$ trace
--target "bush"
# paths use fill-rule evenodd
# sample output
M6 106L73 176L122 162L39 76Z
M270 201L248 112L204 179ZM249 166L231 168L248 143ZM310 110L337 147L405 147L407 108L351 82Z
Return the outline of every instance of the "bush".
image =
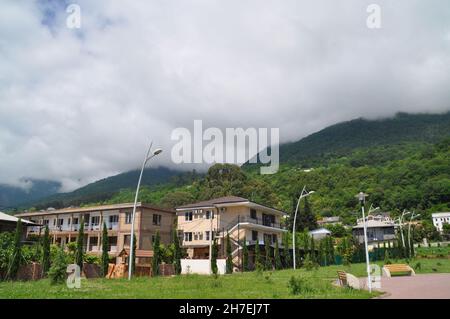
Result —
M49 270L48 275L51 281L51 284L58 284L63 283L66 279L67 261L67 257L62 247L57 252L55 258L52 263L52 265Z
M313 293L314 289L312 283L307 279L303 277L300 277L296 278L292 275L288 283L288 287L290 290L291 294L296 295Z

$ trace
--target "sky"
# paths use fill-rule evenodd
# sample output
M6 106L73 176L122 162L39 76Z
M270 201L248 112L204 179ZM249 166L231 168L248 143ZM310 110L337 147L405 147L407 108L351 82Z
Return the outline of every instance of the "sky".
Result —
M2 0L0 4L0 183L27 188L24 178L61 181L63 191L69 191L93 181L139 167L150 140L165 150L150 165L175 167L170 158L171 132L178 127L193 128L193 120L201 119L204 127L280 128L280 143L294 141L334 123L361 117L372 118L389 117L398 112L441 112L450 110L450 3L446 0L399 0L395 1L365 0L328 1L274 0L170 0L54 1ZM81 28L68 28L66 8L71 3L79 4ZM366 22L369 15L367 7L374 3L380 7L380 28L368 28Z

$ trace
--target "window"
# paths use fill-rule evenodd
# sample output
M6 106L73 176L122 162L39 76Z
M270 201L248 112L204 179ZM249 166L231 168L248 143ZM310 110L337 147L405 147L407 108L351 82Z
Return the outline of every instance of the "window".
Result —
M110 216L109 217L109 223L118 223L119 219L119 216L117 215L112 215Z
M211 232L207 231L205 233L205 238L208 242L210 239L210 233Z
M57 222L57 224L60 228L64 223L64 219L58 219Z
M79 221L79 218L73 218L73 225L78 225Z
M53 222L53 226L56 226L56 219L54 219Z
M253 219L257 219L257 213L255 209L250 209L250 217Z
M208 219L214 219L214 214L213 212L208 210L207 212L206 210L205 218Z
M185 221L192 221L192 219L193 213L191 212L185 212Z
M272 244L275 244L277 241L277 235L276 234L272 234Z
M91 219L91 224L94 226L98 226L100 221L100 216L93 216Z
M252 240L257 241L258 239L258 232L256 231L252 231Z
M161 220L162 216L159 214L153 214L153 225L155 225L160 226L161 224Z
M44 226L48 226L49 224L49 220L43 220L43 224Z
M192 241L192 232L185 232L184 235L184 241Z
M199 232L199 240L203 240L203 232Z
M124 235L124 246L125 246L129 247L130 245L130 243L131 235Z
M125 215L125 224L131 224L132 222L132 213L130 212L126 212Z
M198 240L199 236L197 232L195 233L194 234L194 239L195 241Z

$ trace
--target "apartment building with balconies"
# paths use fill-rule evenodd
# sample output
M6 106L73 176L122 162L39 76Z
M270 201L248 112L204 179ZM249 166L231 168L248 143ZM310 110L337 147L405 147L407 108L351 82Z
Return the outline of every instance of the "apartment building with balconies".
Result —
M188 257L194 259L209 259L210 246L214 238L217 242L219 250L219 258L225 258L226 236L229 235L232 246L232 252L233 262L236 268L241 267L242 259L242 249L244 240L249 249L250 265L254 262L253 254L255 245L260 245L263 250L266 240L273 249L277 240L280 248L282 244L282 234L287 231L282 226L286 215L283 211L253 202L241 197L228 196L181 206L176 209L178 230L182 241L182 245L187 251Z
M117 257L123 249L129 249L131 236L131 227L133 204L118 204L79 208L52 209L36 212L26 212L15 215L16 217L25 218L39 225L27 227L27 237L34 235L42 236L44 232L44 227L48 225L51 238L54 244L64 245L77 240L78 232L82 222L84 223L84 248L87 254L101 254L103 223L105 223L108 230L109 253L111 257ZM136 246L138 250L151 250L156 232L159 232L162 244L170 244L172 239L172 232L174 228L175 212L142 203L137 203L135 224Z

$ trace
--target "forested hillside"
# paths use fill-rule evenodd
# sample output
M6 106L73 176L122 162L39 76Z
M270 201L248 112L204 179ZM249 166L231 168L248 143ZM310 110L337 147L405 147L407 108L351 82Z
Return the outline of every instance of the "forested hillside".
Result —
M173 188L169 187L155 190L144 189L139 199L168 207L172 207L193 201L228 195L242 196L263 204L274 206L289 212L293 211L293 202L304 185L316 192L308 198L312 211L319 216L339 215L350 223L357 217L358 203L355 196L361 190L369 194L368 201L383 210L397 213L404 209L412 209L422 213L425 218L432 212L450 210L450 138L436 144L418 143L408 143L355 150L346 156L330 160L327 164L307 172L295 165L283 164L276 175L260 175L254 172L246 172L237 166L217 164L211 167L206 177L198 180L187 186ZM114 203L133 200L134 190L124 190L105 203Z
M369 194L368 201L383 210L397 213L405 209L415 210L421 213L423 218L428 218L430 213L437 211L448 211L450 200L450 112L442 115L410 115L400 114L392 119L375 121L357 120L334 125L297 142L282 146L280 151L283 161L278 173L271 175L260 175L253 165L246 165L242 168L232 165L212 165L205 177L197 174L176 175L167 183L162 176L159 184L143 187L139 200L171 208L194 201L229 195L243 196L260 203L276 207L291 213L298 194L304 185L315 192L309 199L308 205L316 216L340 215L349 223L353 222L357 215L358 205L355 195L361 190ZM79 205L130 202L134 199L134 188L125 187L119 192L108 193L110 180L106 179L74 193L80 196L56 203L60 205ZM137 172L134 176L129 176L129 181L133 186L137 179ZM159 180L147 172L143 175L153 181ZM34 208L46 208L45 203Z
M329 161L346 155L352 152L356 149L380 146L396 145L400 143L414 142L435 143L450 135L450 112L442 114L413 114L399 113L393 118L375 120L357 119L332 125L308 136L296 142L284 144L280 146L280 163L289 163L306 167L324 165ZM258 166L249 164L245 165L248 170L252 166Z

